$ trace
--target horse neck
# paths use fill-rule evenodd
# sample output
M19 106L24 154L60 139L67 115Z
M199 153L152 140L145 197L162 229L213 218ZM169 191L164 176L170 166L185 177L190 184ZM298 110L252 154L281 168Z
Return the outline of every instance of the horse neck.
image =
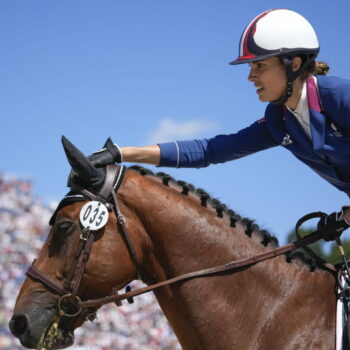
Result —
M198 196L192 194L182 195L180 186L171 183L167 186L163 185L161 179L154 176L142 176L129 170L124 184L118 194L133 223L137 221L142 228L138 230L144 232L141 250L147 247L163 266L167 277L173 277L174 273L179 274L220 264L258 254L273 248L272 243L266 247L262 244L262 237L254 229L253 222L246 219L239 219L232 228L230 217L224 214L219 218L216 211L209 203L206 207L201 206ZM275 259L278 263L273 267L274 271L284 273L287 266L284 258ZM302 272L308 268L299 268L298 265L292 264L290 269ZM151 254L143 251L143 256Z
M166 277L229 262L228 258L235 259L256 253L261 250L254 238L250 238L244 233L246 226L239 224L234 228L230 227L230 217L219 218L214 208L201 206L199 198L194 194L185 195L181 194L181 187L171 183L167 186L163 185L161 179L153 176L144 176L128 171L123 185L118 194L127 211L132 212L130 221L134 221L136 217L147 237L150 241L142 244L152 250L152 255L162 266Z
M141 245L147 283L153 283L189 272L224 264L230 261L258 254L273 247L264 247L261 243L261 237L254 233L247 235L247 224L243 221L238 221L235 227L231 227L229 217L218 218L215 210L209 206L202 207L197 196L181 194L181 189L175 185L164 186L159 178L139 175L129 171L125 183L120 192L120 196L124 205L136 215L145 234ZM206 337L207 326L198 318L200 313L202 319L211 320L213 311L219 306L226 309L225 321L235 323L234 318L248 313L252 309L252 316L246 316L245 322L253 326L263 305L273 303L282 296L283 300L296 299L303 293L304 297L312 297L313 302L319 305L333 287L333 278L324 272L310 272L306 265L297 263L288 264L283 257L279 257L232 275L197 279L158 290L156 296L165 314L175 330L179 339L184 347L193 349L209 347ZM333 309L327 305L327 314ZM218 328L223 321L216 321Z

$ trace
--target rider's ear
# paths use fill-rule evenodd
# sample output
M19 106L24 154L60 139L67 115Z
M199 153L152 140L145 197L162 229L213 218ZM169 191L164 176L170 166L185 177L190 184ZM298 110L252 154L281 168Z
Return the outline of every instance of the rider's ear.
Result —
M303 62L301 58L302 57L297 56L293 58L292 65L292 71L295 72L299 70Z

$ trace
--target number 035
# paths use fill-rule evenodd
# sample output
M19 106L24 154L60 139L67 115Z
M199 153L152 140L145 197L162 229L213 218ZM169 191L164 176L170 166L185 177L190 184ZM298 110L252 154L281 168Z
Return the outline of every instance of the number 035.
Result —
M89 228L91 230L96 230L101 228L105 225L108 220L108 211L104 204L100 202L96 201L90 201L83 206L80 212L80 219L81 223L85 228Z

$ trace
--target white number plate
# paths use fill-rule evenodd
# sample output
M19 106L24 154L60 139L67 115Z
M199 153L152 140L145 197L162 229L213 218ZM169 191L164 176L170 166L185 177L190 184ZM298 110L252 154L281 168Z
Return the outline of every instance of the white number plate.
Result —
M83 227L92 230L98 230L105 226L108 220L108 211L106 207L103 203L96 201L90 201L84 205L81 209L80 214L80 221Z

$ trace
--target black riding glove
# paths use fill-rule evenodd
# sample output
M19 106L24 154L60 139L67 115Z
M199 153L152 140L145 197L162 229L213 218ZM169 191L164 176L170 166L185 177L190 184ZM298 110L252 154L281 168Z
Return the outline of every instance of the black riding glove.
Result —
M109 164L120 163L122 162L122 155L119 146L113 143L111 139L112 138L108 138L104 146L104 148L94 153L88 157L88 159L92 165L96 167L96 168L101 167L103 167Z
M341 233L349 227L350 227L350 207L344 206L340 212L334 212L328 215L321 218L317 226L317 230L323 235L323 240L330 241L334 240L341 235Z

